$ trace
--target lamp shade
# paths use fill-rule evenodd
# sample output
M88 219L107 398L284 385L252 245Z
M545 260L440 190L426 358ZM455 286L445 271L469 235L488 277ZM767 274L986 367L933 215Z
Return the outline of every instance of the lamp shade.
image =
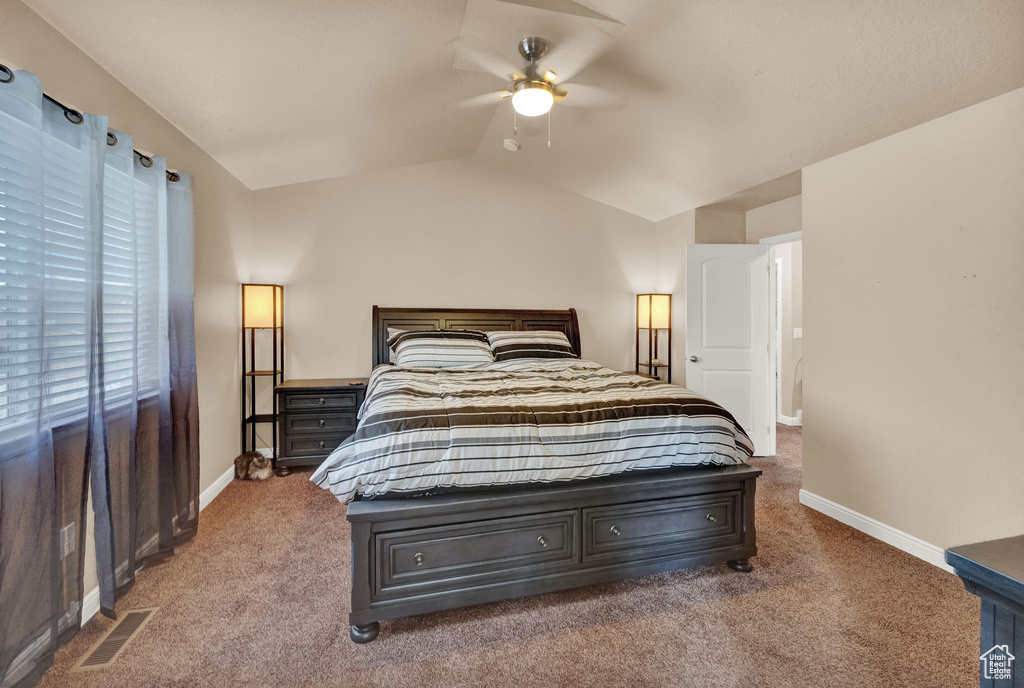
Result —
M671 294L637 294L637 327L643 329L669 329L671 321Z
M517 85L512 96L512 104L517 113L524 116L531 117L543 115L551 109L553 102L553 94L550 85L541 80L530 80Z
M283 289L282 285L264 284L242 284L243 328L275 328L283 326Z

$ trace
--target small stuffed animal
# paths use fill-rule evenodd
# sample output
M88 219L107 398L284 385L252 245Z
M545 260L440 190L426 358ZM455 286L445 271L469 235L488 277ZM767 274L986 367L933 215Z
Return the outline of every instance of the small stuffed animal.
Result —
M243 480L263 480L268 479L272 476L271 459L256 451L249 451L238 456L234 461L236 478Z

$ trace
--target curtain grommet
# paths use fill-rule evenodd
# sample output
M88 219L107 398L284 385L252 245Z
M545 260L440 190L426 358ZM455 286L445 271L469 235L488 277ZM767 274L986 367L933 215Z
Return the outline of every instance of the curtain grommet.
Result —
M112 146L116 146L118 143L118 139L116 135L112 132L108 131L107 134L107 145Z
M180 176L177 172L169 171L168 170L167 175L168 180L172 182L176 182L180 181Z
M84 118L83 114L75 110L66 108L64 110L64 115L67 120L73 124L80 125L84 122Z
M138 153L139 160L143 167L147 168L151 168L154 164L152 158Z
M0 83L10 83L15 80L15 76L13 71L5 65L0 64L0 72L7 76L3 77L0 77Z

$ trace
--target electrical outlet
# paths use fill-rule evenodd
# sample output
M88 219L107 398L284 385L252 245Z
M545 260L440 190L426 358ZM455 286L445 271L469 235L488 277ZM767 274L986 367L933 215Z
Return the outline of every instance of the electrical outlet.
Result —
M803 332L802 328L794 328L793 331L793 338L796 339L802 339L803 333Z
M76 547L75 526L75 521L63 527L60 531L59 538L59 544L60 558L63 559L75 551Z

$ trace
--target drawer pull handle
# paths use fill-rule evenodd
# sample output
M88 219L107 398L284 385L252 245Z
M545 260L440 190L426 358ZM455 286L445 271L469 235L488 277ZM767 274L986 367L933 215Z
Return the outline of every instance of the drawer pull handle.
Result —
M318 403L321 405L325 404L325 398L321 397L320 399L319 397Z
M618 536L619 535L621 531L617 525L612 525L610 528L610 532L614 535Z
M708 521L713 523L717 522L717 518L712 514L707 514L707 519Z
M324 441L320 441L319 444L319 448L321 448L321 449L325 447L325 443Z
M325 425L325 420L321 419L320 421L319 419L319 425L320 427L324 427Z
M416 565L422 565L424 560L424 555L421 553L416 553L413 558L414 561Z
M541 535L537 539L538 544L543 548L547 547L548 542L545 536Z

